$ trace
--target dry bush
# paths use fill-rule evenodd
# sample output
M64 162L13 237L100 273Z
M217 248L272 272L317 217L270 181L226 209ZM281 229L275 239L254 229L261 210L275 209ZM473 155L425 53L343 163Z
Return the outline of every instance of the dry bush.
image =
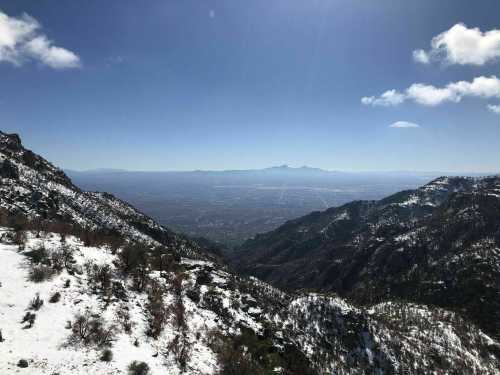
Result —
M156 247L151 251L150 262L152 269L162 272L173 272L179 269L180 265L179 266L179 261L174 254L170 250L165 247Z
M131 375L148 375L150 371L149 364L148 366L146 362L133 361L128 367L128 374Z
M54 295L53 293L49 300L49 303L56 303L60 301L61 294L59 292L55 292Z
M44 302L44 300L40 298L39 292L38 294L37 292L35 296L30 302L28 308L29 309L37 311L43 306Z
M59 251L60 256L61 256L64 267L67 269L71 266L74 261L73 254L74 256L74 249L66 243L62 243L60 248Z
M0 226L8 226L9 222L9 217L10 215L8 210L2 207L0 209Z
M8 219L8 226L13 228L15 232L27 229L29 221L28 220L23 214L17 213L19 214L10 215Z
M148 333L151 337L156 338L160 335L167 320L167 315L168 311L165 305L163 300L164 290L163 286L157 281L152 281L150 287L148 291L148 298L149 302L148 306L148 310L151 316L149 323L149 328Z
M169 353L172 353L181 370L185 370L189 358L191 345L190 345L185 334L177 334L167 347L168 352L164 355L168 356Z
M25 368L29 367L29 365L28 361L24 359L20 359L17 364L17 366L21 368Z
M29 258L31 262L35 264L39 264L50 265L50 258L49 254L45 248L44 246L39 246L38 248L25 252L24 255Z
M116 327L113 325L106 325L105 321L100 316L92 315L89 311L84 314L76 314L74 323L72 325L72 332L71 341L76 342L81 342L85 345L109 346L114 339L116 332Z
M197 277L196 282L197 285L210 285L212 281L212 277L209 269L204 268L198 273Z
M21 322L21 324L28 323L28 325L23 328L30 328L33 326L36 319L36 314L28 311L24 316Z
M141 265L136 268L132 271L132 286L134 290L139 292L143 292L147 286L150 280L149 279L149 273L148 269L144 266Z
M148 261L147 249L143 246L139 244L131 244L124 247L118 254L122 268L125 273L128 273L140 267L146 268Z
M116 315L117 315L117 319L120 324L123 328L123 329L127 334L131 334L133 322L131 322L130 317L130 313L128 308L126 305L122 304L117 310Z
M91 287L95 289L100 289L103 293L109 290L111 286L111 279L112 275L111 268L108 264L98 265L94 263L89 261L84 266L87 274L87 278L89 283Z
M54 274L54 270L50 267L43 265L32 265L28 276L29 280L36 283L42 282L50 279Z
M25 231L23 230L16 230L14 234L14 236L13 240L14 244L18 245L20 251L25 249L27 239L27 235Z
M113 358L113 352L109 349L104 349L101 355L100 360L106 362L110 362Z

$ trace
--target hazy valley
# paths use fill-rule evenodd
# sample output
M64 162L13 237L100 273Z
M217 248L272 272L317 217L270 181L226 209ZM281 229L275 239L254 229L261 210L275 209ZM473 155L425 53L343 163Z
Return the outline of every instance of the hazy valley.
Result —
M286 221L317 211L344 204L354 200L377 200L399 191L418 187L435 178L441 176L445 172L370 172L362 173L326 171L308 167L296 168L282 166L258 170L224 171L160 172L137 172L113 170L101 170L81 172L66 171L74 182L85 190L110 192L127 201L162 224L193 237L204 237L228 247L238 246L258 233L262 233L275 229Z

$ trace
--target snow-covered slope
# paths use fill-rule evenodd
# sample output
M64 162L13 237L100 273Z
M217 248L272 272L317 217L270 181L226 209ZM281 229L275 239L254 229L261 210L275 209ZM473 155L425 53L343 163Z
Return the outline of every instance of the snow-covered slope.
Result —
M224 361L218 353L220 335L234 339L243 333L253 335L267 361L275 360L276 373L357 373L363 369L381 373L419 373L425 369L443 369L444 373L462 369L462 373L499 374L498 343L449 312L410 304L385 303L366 310L355 307L338 297L318 294L288 295L255 279L241 279L219 269L215 263L185 258L171 271L148 270L148 285L138 291L133 278L122 273L120 256L106 247L86 247L72 235L61 242L61 235L46 232L38 238L31 231L22 251L8 241L15 235L3 227L0 248L0 328L3 340L0 344L0 374L11 374L24 371L17 365L23 358L29 363L25 373L34 374L115 374L126 373L131 361L147 362L151 374L207 374L224 373ZM71 261L45 280L35 283L30 275L36 265L31 251L45 248L47 260L54 254L59 257L61 247L73 249ZM84 342L75 332L78 314L102 319L103 328L113 327L109 343ZM159 334L151 335L154 289L160 287L164 309L165 321ZM303 359L305 372L283 368L285 351ZM109 280L104 287L95 277L95 269L109 267ZM21 323L27 311L37 314L33 324ZM38 295L44 301L40 308L33 308L31 301ZM113 354L111 361L101 360L104 350L111 350ZM256 367L256 374L264 373L262 367ZM61 294L58 302L53 300L55 293ZM275 352L280 359L272 359ZM249 340L247 345L258 345Z
M0 206L11 213L20 213L31 219L35 218L60 221L78 225L83 228L94 230L103 230L116 233L128 239L171 247L185 255L202 258L207 255L200 252L198 246L157 223L128 204L107 193L84 192L74 185L71 181L63 172L41 157L26 149L22 146L20 138L14 134L7 134L0 132L0 174L2 178L0 186Z
M241 249L232 255L236 267L242 272L253 275L282 288L301 290L332 291L363 304L377 303L392 299L402 299L420 303L436 305L460 312L495 337L500 337L500 176L478 178L458 177L441 177L418 189L398 193L379 201L357 201L321 212L316 212L288 222L274 231L258 235L244 244Z

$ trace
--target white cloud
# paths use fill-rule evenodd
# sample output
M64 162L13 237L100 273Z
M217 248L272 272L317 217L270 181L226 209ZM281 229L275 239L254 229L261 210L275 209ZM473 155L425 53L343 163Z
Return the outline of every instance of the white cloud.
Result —
M406 92L406 98L411 99L420 104L428 106L435 106L447 101L456 102L460 101L461 97L448 87L442 88L437 88L431 85L419 84L414 84L409 87Z
M401 104L405 99L404 95L400 93L395 90L388 90L379 97L378 98L373 96L369 97L363 97L361 100L362 103L366 105L381 106L395 106Z
M447 102L458 103L465 97L494 98L500 98L500 80L495 76L487 77L481 76L474 78L471 82L461 81L451 83L441 88L420 83L413 84L403 93L393 90L386 91L379 97L365 97L361 99L362 103L366 105L387 105L380 103L385 103L389 92L391 98L398 98L398 101L393 101L391 105L401 104L405 101L410 100L422 105L429 106L435 106Z
M404 121L398 121L388 126L391 128L418 128L420 127L418 124L410 122Z
M421 50L417 50L413 51L413 59L417 62L424 64L429 64L430 62L430 58L428 54L428 53L423 50L419 49Z
M487 108L492 112L496 114L500 114L500 105L488 105Z
M473 65L480 66L496 60L500 58L500 30L494 29L489 31L483 32L478 28L469 28L465 25L461 23L455 25L448 30L438 35L432 39L430 51L417 50L412 53L415 61L426 64L432 60L441 61L448 64L469 65Z
M11 17L0 11L0 62L7 62L12 64L18 66L29 60L36 60L52 68L56 69L75 68L81 65L79 57L74 53L66 49L53 45L53 42L40 32L41 26L35 19L27 15L23 15L19 18Z

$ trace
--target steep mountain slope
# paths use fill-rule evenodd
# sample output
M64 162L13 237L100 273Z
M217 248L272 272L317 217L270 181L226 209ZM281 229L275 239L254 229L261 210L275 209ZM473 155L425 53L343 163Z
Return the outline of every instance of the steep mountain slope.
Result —
M500 177L477 178L442 177L416 190L401 192L380 201L357 201L321 212L317 212L287 223L275 231L260 235L246 242L233 258L238 269L288 289L312 289L336 292L362 303L374 303L394 298L438 305L460 310L491 333L498 335L500 328Z
M82 192L60 171L42 158L23 148L17 135L0 134L0 318L0 373L59 374L147 374L182 374L347 374L371 373L378 374L442 372L451 373L498 374L500 370L500 346L498 342L453 312L421 305L388 301L360 308L330 293L285 293L257 279L235 276L191 242L159 225L127 204L104 193Z
M453 313L423 306L388 302L365 309L359 309L334 296L315 294L292 295L281 292L255 279L238 278L220 269L214 263L186 258L159 271L152 266L147 271L146 284L141 286L135 273L125 274L121 253L114 254L110 247L87 247L79 240L71 236L62 237L56 233L28 233L22 250L8 241L15 233L3 227L1 231L0 262L3 266L0 276L0 374L22 373L24 365L28 374L114 374L125 373L132 362L146 363L152 374L295 374L422 373L432 370L453 373L498 374L500 370L499 354L500 345L475 327L462 320ZM66 265L58 264L62 249L71 249L71 256ZM35 270L45 271L43 278Z
M56 220L77 225L90 230L103 230L133 239L174 248L184 254L192 256L204 257L197 245L159 225L126 203L107 193L85 192L73 185L71 181L62 171L31 151L24 148L18 135L14 134L7 134L0 132L0 174L2 181L0 188L0 206L9 212L21 214L32 219L37 218L41 220Z

